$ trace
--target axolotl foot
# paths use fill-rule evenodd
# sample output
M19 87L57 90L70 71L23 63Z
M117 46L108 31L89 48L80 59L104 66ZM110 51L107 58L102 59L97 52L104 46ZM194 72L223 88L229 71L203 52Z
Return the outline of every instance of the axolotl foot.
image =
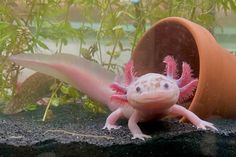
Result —
M153 138L151 136L143 134L133 134L132 140L133 139L140 139L144 141L145 141L146 138Z
M107 119L104 127L102 128L104 129L108 129L110 131L112 129L118 129L122 127L115 124L117 120L121 117L122 117L122 111L119 107L118 109L114 111L109 115Z
M110 123L106 123L104 127L101 129L108 129L110 131L112 129L120 129L121 127L121 126L109 124Z
M199 124L196 125L197 129L203 129L204 130L209 129L217 131L219 130L214 126L215 125L211 123L203 120L201 120Z

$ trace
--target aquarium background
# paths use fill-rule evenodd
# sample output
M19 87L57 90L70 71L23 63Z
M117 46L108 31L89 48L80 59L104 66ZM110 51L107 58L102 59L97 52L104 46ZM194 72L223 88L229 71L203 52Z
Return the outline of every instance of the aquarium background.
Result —
M169 0L66 0L20 0L16 1L10 0L2 0L0 7L0 58L1 62L0 69L0 99L3 105L10 101L16 93L19 84L20 84L34 72L28 69L24 69L8 61L9 56L21 53L45 53L49 54L58 53L69 53L81 56L93 62L100 64L105 68L116 73L121 73L123 64L128 61L132 51L139 40L147 29L156 22L166 17L175 16L184 17L205 27L214 35L216 39L221 45L232 53L236 53L236 1L234 0ZM65 104L69 98L81 99L84 98L87 103L94 108L91 102L87 97L75 90L69 90L71 87L63 83L57 83L52 85L51 92L55 94L51 98L53 105ZM67 91L74 91L70 93Z
M236 140L236 123L234 119L218 119L212 121L220 131L217 132L198 130L190 124L168 119L142 124L142 129L153 136L153 141L137 141L131 140L131 135L127 126L127 121L121 121L122 129L112 132L101 129L110 111L100 106L96 102L73 87L50 76L41 75L33 71L19 66L9 61L9 56L24 53L42 53L47 54L68 53L80 56L92 62L96 62L105 68L118 74L123 72L123 66L129 59L138 41L151 26L163 18L174 16L183 17L201 25L210 31L220 45L236 56L236 0L0 0L0 113L0 141L0 156L73 156L106 156L144 156L166 156L170 154L182 156L222 156L235 156ZM37 100L45 100L43 103ZM6 109L10 115L6 115Z

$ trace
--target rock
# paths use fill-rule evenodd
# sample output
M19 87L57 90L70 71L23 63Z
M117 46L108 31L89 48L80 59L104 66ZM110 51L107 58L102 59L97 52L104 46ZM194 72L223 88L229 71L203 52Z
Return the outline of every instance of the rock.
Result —
M110 157L117 156L121 157L146 156L150 157L159 156L236 156L236 120L229 120L222 119L212 121L220 131L217 132L198 130L190 124L184 124L174 120L161 120L140 124L144 133L152 135L152 139L146 141L138 140L131 140L131 134L128 129L126 120L120 121L122 128L118 130L107 131L102 129L108 114L98 113L93 113L86 111L79 105L64 105L52 108L54 115L49 121L45 122L41 121L44 111L44 107L32 112L23 112L13 115L0 115L0 153L1 157L29 157L35 156L40 157L87 157L91 156L102 157Z
M50 95L51 90L50 89L54 83L55 83L56 79L48 75L37 72L27 78L18 88L16 95L14 95L8 104L4 106L4 108L2 112L5 114L14 114L22 111L27 105L35 103L39 100Z

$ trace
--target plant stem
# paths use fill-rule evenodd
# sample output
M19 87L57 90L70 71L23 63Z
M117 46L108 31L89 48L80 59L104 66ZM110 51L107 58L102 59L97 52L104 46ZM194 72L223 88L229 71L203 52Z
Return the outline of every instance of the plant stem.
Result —
M102 66L103 62L102 54L101 47L101 36L100 36L102 31L103 25L106 17L106 13L109 8L108 6L110 6L110 4L104 9L102 8L103 15L101 20L99 29L96 36L97 46L98 44L99 56L100 63Z
M63 52L62 51L63 43L61 39L60 42L58 54L59 53Z
M71 5L72 5L70 1L68 1L67 4L64 18L64 24L70 23L69 22L69 13ZM59 50L58 53L61 53L62 52L63 42L64 41L60 40Z
M36 1L34 0L33 0L31 4L30 10L28 14L28 16L26 20L25 25L27 26L29 22L32 17L33 13L33 10L35 6Z
M20 71L20 66L17 66L16 71L15 77L12 83L13 83L13 86L11 96L13 97L15 94L17 90L17 85L18 81L17 83ZM12 75L13 75L12 71L11 74Z
M115 44L112 50L112 52L110 56L110 59L109 60L107 69L109 70L111 66L112 60L115 53L116 48L118 44L118 40L116 38L115 40Z
M102 54L101 49L101 44L100 39L101 39L100 35L102 31L103 24L105 17L106 16L103 16L101 22L99 29L96 36L96 41L98 46L99 54L100 64L104 63L103 62Z
M195 14L196 8L195 6L194 6L191 11L190 20L193 20Z
M143 31L144 32L146 28L145 29L146 22L144 18L143 16L142 18L142 11L143 5L141 0L138 4L134 4L135 10L136 23L137 23L134 37L132 45L132 50L131 48L132 52L134 48L138 39L138 34L141 32L139 31Z
M44 113L42 121L45 121L47 116L47 114L52 102L52 100L56 94L58 90L59 90L63 83L64 82L60 82L58 86L56 88L51 95L51 96L48 103Z
M81 52L83 47L81 46L83 46L83 42L81 38L79 41L80 41L79 44L79 55L81 58ZM84 28L84 21L82 24L82 28Z
M168 15L171 16L172 16L173 6L173 4L172 0L169 0L169 11Z

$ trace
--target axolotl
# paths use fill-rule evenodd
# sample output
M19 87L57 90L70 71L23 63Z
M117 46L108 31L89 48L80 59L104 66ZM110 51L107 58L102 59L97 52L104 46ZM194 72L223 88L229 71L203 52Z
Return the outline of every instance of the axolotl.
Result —
M135 77L133 70L133 64L132 60L126 65L125 70L125 83L116 83L111 84L111 88L117 92L111 96L111 100L123 105L110 114L103 129L107 128L108 130L121 128L115 124L118 119L125 116L128 120L128 126L133 136L132 139L138 138L143 140L146 138L151 138L151 136L143 134L137 123L151 120L164 117L168 115L173 115L182 116L186 118L198 128L203 129L209 128L214 130L218 130L212 123L202 120L196 115L182 106L175 104L179 101L183 101L193 94L193 90L196 88L198 80L191 77L192 73L189 64L183 62L182 69L182 74L180 78L176 80L177 74L176 63L173 57L168 56L163 60L166 64L166 76L161 74L155 73L148 73L139 77Z
M196 115L190 111L176 103L184 100L193 94L193 90L196 88L198 80L191 77L191 67L186 63L182 64L182 76L177 80L177 72L176 63L172 56L168 56L163 60L166 64L166 75L155 73L150 73L137 77L133 71L133 64L132 60L126 64L122 81L114 82L116 79L116 75L97 64L86 60L78 56L67 54L56 54L52 55L40 54L18 54L20 55L11 56L9 59L20 65L40 72L52 76L68 83L97 101L107 106L112 112L107 119L103 129L108 129L108 130L121 128L115 124L119 118L128 118L128 126L133 136L133 139L137 138L144 140L151 136L143 134L137 123L164 117L167 115L178 115L186 118L198 128L205 129L209 128L215 130L217 130L212 123L202 120Z

